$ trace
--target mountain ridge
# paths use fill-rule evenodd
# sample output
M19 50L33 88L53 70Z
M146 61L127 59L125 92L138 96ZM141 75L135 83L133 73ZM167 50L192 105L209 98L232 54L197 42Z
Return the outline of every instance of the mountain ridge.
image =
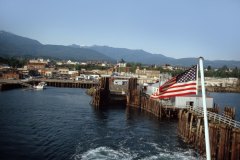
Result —
M46 56L54 58L64 59L79 60L105 60L112 61L114 60L109 57L108 57L103 54L93 50L82 48L73 48L68 46L58 45L51 45L47 44L47 45L42 44L36 40L16 35L8 32L2 31L0 31L0 55L7 56L29 56L29 55L38 57L41 56Z
M102 53L112 58L120 60L122 58L127 61L132 62L144 62L147 64L161 64L161 65L165 64L169 64L179 66L190 66L198 63L198 58L193 58L195 57L189 58L180 58L178 59L170 57L160 54L154 54L147 52L143 50L132 50L124 48L117 48L105 46L100 46L95 45L93 46L87 47ZM240 61L228 60L205 60L204 62L204 66L211 66L217 68L227 65L229 67L240 67ZM121 53L116 54L116 50L124 50L123 54ZM126 54L127 50L129 54L127 58L126 58ZM135 52L134 53L134 54L131 53ZM142 55L145 54L145 56Z

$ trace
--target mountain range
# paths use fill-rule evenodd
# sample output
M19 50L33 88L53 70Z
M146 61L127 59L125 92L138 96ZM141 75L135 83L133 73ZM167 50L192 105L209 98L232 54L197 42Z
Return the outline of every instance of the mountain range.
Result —
M8 32L2 31L0 31L0 55L5 56L15 56L19 57L20 56L41 57L45 57L61 59L82 60L110 60L114 60L109 57L108 57L103 54L93 50L85 48L75 48L67 46L59 45L44 45L39 42L36 40L31 39L13 34Z
M67 59L84 61L87 60L102 60L111 62L115 62L123 58L127 62L139 62L145 64L154 64L159 65L168 64L178 66L190 66L198 63L198 58L183 58L179 59L168 57L164 55L160 54L154 54L147 52L143 50L135 50L123 48L117 48L106 46L96 46L98 45L90 46L82 46L74 44L69 46L57 45L46 45L42 44L36 40L20 36L4 31L0 31L0 56L18 56L45 57L61 59ZM213 67L217 68L221 67L225 65L229 67L240 67L240 61L215 60L214 61L206 60L204 62L205 67L209 65Z
M133 50L122 48L116 48L105 46L98 46L94 45L96 46L87 47L87 48L92 49L101 53L104 53L105 55L117 60L119 60L122 58L128 62L140 62L144 64L154 64L158 65L169 64L176 66L189 66L194 65L198 63L198 58L183 58L177 59L165 56L166 55L158 54L152 54L143 50ZM218 60L211 61L209 60L205 60L204 62L204 66L211 66L217 68L219 68L225 65L229 67L240 67L240 61L236 61Z

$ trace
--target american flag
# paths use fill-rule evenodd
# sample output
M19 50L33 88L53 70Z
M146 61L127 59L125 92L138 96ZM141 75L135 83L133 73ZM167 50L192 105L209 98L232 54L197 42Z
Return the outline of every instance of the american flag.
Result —
M151 95L151 98L158 98L162 99L163 98L167 98L176 96L180 96L192 94L196 94L197 92L197 85L196 81L197 77L197 64L189 69L164 83L163 85L159 87L158 91Z

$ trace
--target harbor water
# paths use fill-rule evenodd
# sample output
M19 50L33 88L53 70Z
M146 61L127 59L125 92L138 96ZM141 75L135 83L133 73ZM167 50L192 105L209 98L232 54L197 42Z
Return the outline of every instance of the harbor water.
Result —
M62 160L99 159L113 159L111 160L127 159L131 160L138 159L195 159L200 158L197 152L188 145L183 142L177 134L177 120L160 120L149 114L141 112L138 110L125 108L124 106L116 106L103 110L96 110L89 104L92 98L85 94L86 89L68 88L58 88L50 87L45 90L26 90L22 89L0 92L0 160L7 160L18 159L23 160ZM219 105L229 105L237 108L240 103L240 94L218 93L212 93L211 96L213 96ZM238 117L239 119L239 110L237 110Z
M220 109L222 114L223 110L224 112L224 107L228 106L229 107L234 107L235 109L236 115L235 119L238 121L240 121L240 93L210 93L210 96L213 97L215 103Z

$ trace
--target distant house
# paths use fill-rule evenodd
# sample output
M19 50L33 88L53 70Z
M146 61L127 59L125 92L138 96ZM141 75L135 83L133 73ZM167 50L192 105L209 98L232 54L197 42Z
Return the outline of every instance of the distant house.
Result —
M60 62L56 62L56 64L60 66L64 64L63 63L59 61Z
M77 71L68 71L68 73L71 79L75 79L75 77L79 75L79 72Z
M21 76L17 70L11 69L5 69L1 71L0 72L0 78L3 79L20 79L21 77Z
M28 65L27 63L27 67L29 70L33 70L42 69L46 67L49 61L41 59L36 59L38 60L29 60Z
M82 74L80 74L80 76L77 76L76 75L75 80L98 80L100 77L100 75L96 74L90 74L92 75L88 74L90 75Z
M120 73L122 74L120 75L124 75L124 74L129 72L129 67L127 67L127 63L122 59L114 66L114 71Z
M126 67L126 62L123 60L121 60L118 64L117 62L117 67Z
M17 68L17 69L19 72L20 73L24 75L28 75L29 74L29 70L28 70L27 66L22 67L24 68Z
M75 65L80 63L78 62L73 62L70 60L69 60L65 63L69 65Z
M106 63L102 63L101 65L102 67L106 67L108 65Z
M51 77L53 76L53 72L56 70L53 68L46 68L44 69L39 69L38 71L42 76Z
M147 69L140 70L138 66L135 72L137 75L141 77L142 76L146 76L148 78L155 78L153 77L158 78L159 78L159 76L160 72L157 70L145 70Z
M161 67L165 70L173 70L175 68L169 64L166 64Z
M5 64L0 64L0 69L9 69L11 67L9 65Z
M69 69L67 68L59 68L58 71L61 75L67 75L69 71Z
M81 62L80 65L85 66L88 64L85 62Z

